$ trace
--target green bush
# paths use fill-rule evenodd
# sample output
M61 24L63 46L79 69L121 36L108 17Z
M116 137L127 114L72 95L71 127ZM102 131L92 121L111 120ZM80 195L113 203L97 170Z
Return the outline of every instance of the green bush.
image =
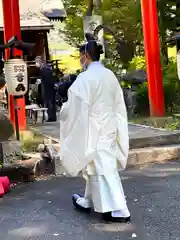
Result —
M33 132L29 132L31 131L27 132L21 133L21 150L26 153L31 152L37 152L37 147L38 149L39 144L43 143L43 137Z
M174 59L170 59L169 65L163 67L163 79L164 91L165 105L166 113L169 114L176 112L180 112L180 84L178 79L176 62ZM148 88L147 83L142 84L144 85L139 86L137 96L137 108L136 110L137 114L141 115L145 115L149 114L149 109L148 92Z
M149 107L148 90L148 85L146 81L145 83L139 86L137 92L137 102L136 113L139 115L148 115L149 113Z
M180 112L180 83L178 79L177 70L177 66L176 59L174 58L170 58L168 66L164 65L162 69L163 73L164 96L165 98L165 106L166 112L167 114L176 113ZM139 86L137 92L137 105L136 112L138 115L142 115L144 116L149 115L149 108L148 89L148 85L146 81L145 83ZM137 70L146 70L146 65L144 56L135 56L129 64L128 71L129 72L134 72ZM120 74L122 70L122 66L117 62L112 60L106 59L104 61L105 65L115 72L118 76ZM124 88L131 88L131 86L125 82L121 82L121 86Z
M136 56L136 58L135 56L129 64L128 70L129 72L133 72L137 70L146 70L146 65L144 56Z
M180 80L178 80L177 68L177 64L176 59L172 58L171 58L168 65L163 67L163 79L166 84L166 82L170 83L168 82L172 83L176 83Z

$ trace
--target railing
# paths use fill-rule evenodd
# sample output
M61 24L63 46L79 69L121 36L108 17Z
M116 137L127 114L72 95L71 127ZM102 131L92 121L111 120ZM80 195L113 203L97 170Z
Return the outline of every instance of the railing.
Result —
M59 67L60 60L51 60L47 61L48 64L52 66L53 69L58 69ZM35 61L27 61L28 68L29 67L35 67Z

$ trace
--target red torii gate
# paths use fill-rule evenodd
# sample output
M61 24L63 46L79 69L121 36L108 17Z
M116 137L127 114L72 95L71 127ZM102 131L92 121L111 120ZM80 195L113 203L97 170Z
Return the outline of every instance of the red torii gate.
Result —
M144 36L144 43L147 67L148 83L149 94L150 110L151 116L164 116L164 99L163 88L162 73L160 59L160 52L159 33L158 28L157 5L157 0L141 0L142 16ZM19 0L2 0L3 5L4 25L4 38L5 44L13 36L17 36L20 41L21 37L20 23L19 4ZM26 128L25 105L24 97L18 100L19 110L19 124L20 130L24 130ZM9 109L10 107L10 118L14 124L15 121L13 99L11 95ZM15 50L15 55L22 55L22 52ZM9 53L7 49L6 54L6 59L8 59Z

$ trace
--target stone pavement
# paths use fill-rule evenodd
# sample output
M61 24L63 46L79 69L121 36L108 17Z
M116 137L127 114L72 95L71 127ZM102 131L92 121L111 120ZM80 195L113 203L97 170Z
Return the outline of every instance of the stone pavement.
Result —
M149 127L132 124L129 124L129 129L130 139L150 137L156 137L170 134L173 132L171 131L165 130L163 129L161 130ZM175 133L179 133L179 131L172 131Z
M147 137L154 137L166 135L172 133L169 131L161 130L145 127L140 126L131 124L129 124L129 129L130 139L142 138ZM43 134L43 135L51 137L59 141L60 133L59 134L60 125L58 121L53 123L48 123L33 125L31 126L32 128L33 129ZM175 132L177 132L176 130Z
M179 228L180 230L180 205L179 201L180 197L180 163L176 162L172 162L168 164L150 166L141 170L133 169L123 172L122 177L124 188L128 203L132 216L132 220L131 224L106 224L101 220L99 215L93 213L89 215L83 214L78 212L73 209L71 201L71 196L74 192L83 193L84 183L82 179L61 177L48 179L25 185L20 185L4 198L0 200L0 240L94 240L128 240L132 239L145 240L176 240L180 239Z

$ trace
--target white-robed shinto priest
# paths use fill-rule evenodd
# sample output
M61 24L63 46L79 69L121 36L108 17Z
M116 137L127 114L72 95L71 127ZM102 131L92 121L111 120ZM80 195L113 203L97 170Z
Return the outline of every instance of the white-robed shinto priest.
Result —
M103 52L103 48L94 40L90 38L87 43L80 47L80 61L84 71L78 77L68 91L68 101L63 104L60 114L60 155L62 164L65 168L72 176L76 176L81 172L86 181L86 187L84 196L75 193L72 198L75 208L84 212L89 212L94 211L102 214L104 220L115 222L126 222L130 221L130 213L128 209L120 177L118 171L126 168L129 148L128 123L127 114L122 90L116 77L113 72L105 67L100 61L100 56Z

